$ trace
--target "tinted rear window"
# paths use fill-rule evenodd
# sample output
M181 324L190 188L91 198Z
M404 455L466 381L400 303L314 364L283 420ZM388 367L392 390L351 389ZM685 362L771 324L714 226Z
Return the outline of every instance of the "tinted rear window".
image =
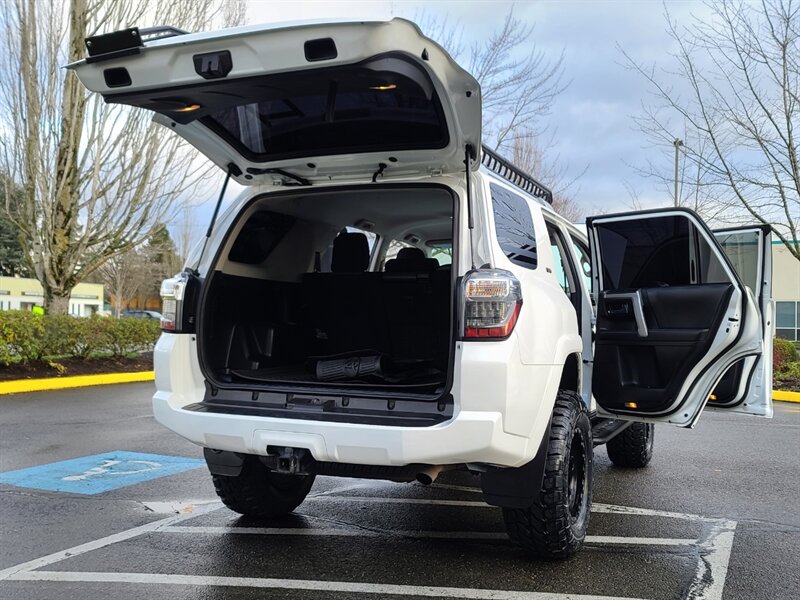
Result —
M353 66L267 76L227 83L225 97L208 99L215 105L204 113L202 121L252 159L262 161L306 155L338 154L397 150L443 148L448 142L448 132L439 101L426 74L413 64L398 58L382 58Z
M500 247L512 263L531 269L535 269L538 261L535 234L530 210L525 200L520 196L502 187L492 184L491 193L495 223L496 236Z

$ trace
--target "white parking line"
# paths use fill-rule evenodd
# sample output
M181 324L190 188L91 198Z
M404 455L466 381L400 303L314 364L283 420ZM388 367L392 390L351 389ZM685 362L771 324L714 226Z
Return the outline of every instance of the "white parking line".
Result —
M456 598L472 600L637 600L639 599L591 595L547 593L539 592L443 587L382 584L335 581L259 578L207 576L140 573L68 572L54 571L25 571L17 574L13 579L21 581L89 582L203 586L262 588L374 594L379 596L394 595L441 598Z
M255 535L288 536L372 537L393 536L424 539L464 539L509 541L506 533L496 532L392 530L346 529L332 528L279 528L206 526L167 526L157 529L162 533L206 534L215 535ZM590 544L678 546L689 546L698 544L696 539L605 536L590 536L586 536L586 542Z
M189 514L176 515L117 533L83 544L57 552L10 567L0 571L0 581L14 578L21 573L28 572L50 565L75 556L103 548L110 545L137 537L141 535L155 531L162 527L171 525L222 508L221 502L216 504L200 507Z
M178 526L181 522L222 508L220 502L193 508L191 513L175 515L10 567L0 571L0 580L120 583L250 587L284 589L322 590L387 595L413 595L427 597L499 600L612 600L608 597L574 594L558 594L522 591L399 585L369 583L204 576L171 574L135 573L52 572L37 570L72 557L90 552L149 533L243 533L269 535L333 535L354 536L405 535L428 538L503 539L505 534L490 532L470 532L400 531L376 532L360 529L354 531L331 528L305 529L208 527ZM592 511L600 513L679 519L704 524L704 535L700 540L607 536L587 536L588 543L602 545L697 546L701 557L686 600L721 600L731 554L736 522L691 514L595 503ZM352 486L308 496L307 501L430 505L488 508L485 502L440 499L337 495L361 486Z

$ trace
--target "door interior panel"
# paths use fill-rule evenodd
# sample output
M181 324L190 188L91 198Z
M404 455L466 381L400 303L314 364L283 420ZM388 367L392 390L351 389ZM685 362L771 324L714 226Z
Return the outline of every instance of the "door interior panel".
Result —
M605 292L599 297L593 391L597 401L609 410L629 411L633 409L639 414L663 412L672 404L692 368L707 351L724 317L734 285L726 284L687 285L642 288L638 290L647 327L646 335L642 335L636 322L632 300L607 297ZM631 304L627 310L623 306L626 302Z
M748 359L745 357L737 362L727 370L722 378L714 389L709 400L710 405L723 406L729 406L744 401L744 397L736 403L742 377L745 375L745 365Z

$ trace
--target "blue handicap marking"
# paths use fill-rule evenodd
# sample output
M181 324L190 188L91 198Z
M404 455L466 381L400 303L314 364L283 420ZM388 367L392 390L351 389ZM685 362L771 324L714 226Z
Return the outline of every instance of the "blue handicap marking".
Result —
M197 468L205 464L205 460L182 457L122 451L112 451L107 453L92 455L8 472L0 473L0 484L4 483L27 488L92 495L183 472Z

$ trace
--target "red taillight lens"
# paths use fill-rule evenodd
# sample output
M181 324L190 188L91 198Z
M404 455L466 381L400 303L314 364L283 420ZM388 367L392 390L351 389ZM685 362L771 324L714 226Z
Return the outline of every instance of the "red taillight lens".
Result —
M510 272L496 269L475 270L464 278L463 296L464 302L463 309L464 339L505 339L511 334L516 324L522 305L522 299L519 281Z
M161 285L160 292L162 300L162 308L161 329L168 332L179 333L183 331L183 305L185 300L187 285L189 281L189 276L185 271L171 278L164 280Z

